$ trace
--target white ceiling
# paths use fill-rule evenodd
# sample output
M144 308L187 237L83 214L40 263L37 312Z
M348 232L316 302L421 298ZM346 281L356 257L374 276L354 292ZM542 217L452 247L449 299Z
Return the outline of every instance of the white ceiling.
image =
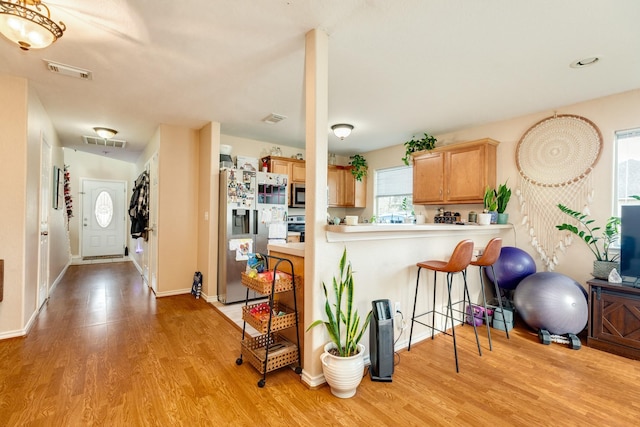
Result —
M47 49L24 52L0 36L0 73L27 77L50 116L64 146L85 150L81 135L93 135L94 125L118 129L116 138L128 141L125 150L99 148L98 153L133 162L161 123L198 128L210 121L220 121L222 133L295 147L304 147L304 38L309 29L320 28L329 34L329 124L345 122L356 126L351 136L342 142L330 134L329 150L344 155L395 145L426 132L436 134L547 110L640 87L640 1L636 0L350 0L93 0L45 0L54 21L63 21L68 27L63 37ZM90 82L49 72L43 58L92 71L94 78ZM601 62L583 69L569 68L571 61L599 55ZM272 112L289 117L274 126L261 121Z

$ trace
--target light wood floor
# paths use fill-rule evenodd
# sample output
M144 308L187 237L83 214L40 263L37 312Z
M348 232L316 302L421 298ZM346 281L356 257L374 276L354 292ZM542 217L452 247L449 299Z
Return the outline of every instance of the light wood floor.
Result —
M257 388L258 373L247 363L237 367L240 332L210 305L189 295L155 299L143 283L131 263L71 266L39 316L28 337L0 341L0 426L216 426L337 425L345 426L386 425L409 426L453 425L459 426L548 425L638 426L640 416L640 362L584 347L577 351L558 344L543 347L532 333L522 326L515 329L509 342L502 333L494 332L494 350L490 353L483 339L483 357L477 355L471 327L459 327L460 373L456 375L450 338L442 336L413 345L411 352L402 351L391 383L372 382L367 375L354 398L343 400L333 397L327 387L310 391L292 370L285 368L268 374L265 388Z

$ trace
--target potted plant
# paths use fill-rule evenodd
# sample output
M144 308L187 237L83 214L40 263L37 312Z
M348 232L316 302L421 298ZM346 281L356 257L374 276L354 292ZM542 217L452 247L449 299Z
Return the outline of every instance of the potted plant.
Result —
M481 215L486 214L490 214L490 223L494 224L497 223L497 195L496 190L487 186L485 192L483 199L484 209ZM484 222L479 220L480 224Z
M357 181L362 181L363 177L366 177L367 173L368 167L366 160L363 156L357 154L349 157L351 158L349 163L352 167L351 172Z
M506 224L508 221L508 215L505 211L511 196L511 188L507 187L505 182L504 184L500 184L496 192L496 208L498 213L497 220L497 224Z
M420 139L412 139L404 143L405 148L406 150L405 155L402 159L405 165L409 165L412 153L425 150L432 150L435 146L437 139L434 137L424 133L424 137Z
M409 204L409 199L405 196L402 201L401 206L402 211L404 211L404 223L413 223L415 218L415 214L414 210L410 208Z
M308 327L307 331L319 325L324 325L331 341L324 348L325 352L321 356L324 376L331 389L332 394L341 398L353 397L363 376L364 364L364 347L360 342L371 318L370 310L361 326L359 314L353 303L354 285L353 274L351 263L347 261L347 252L345 248L339 263L340 276L333 278L333 290L335 301L330 301L325 283L322 284L325 296L325 311L327 320L316 320Z
M620 218L613 216L607 219L605 227L600 236L595 235L597 231L601 230L601 227L592 225L596 220L590 219L588 215L573 210L561 204L557 204L560 210L574 219L579 223L579 227L573 224L565 223L555 226L559 230L565 230L577 236L585 242L595 257L592 275L596 278L603 279L608 279L609 274L613 268L618 268L618 254L609 254L610 245L619 239Z

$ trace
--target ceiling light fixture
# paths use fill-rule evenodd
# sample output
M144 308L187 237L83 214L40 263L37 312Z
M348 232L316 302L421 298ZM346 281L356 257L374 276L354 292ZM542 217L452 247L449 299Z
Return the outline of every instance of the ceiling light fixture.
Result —
M93 128L97 135L104 139L109 139L115 136L118 132L115 130L109 128L99 127L95 127Z
M5 1L0 1L0 31L6 38L15 43L23 50L36 49L44 48L50 45L63 35L66 28L65 24L61 22L56 23L50 19L50 12L48 7L39 0L9 0Z
M340 138L342 140L349 136L354 128L354 126L349 124L336 124L332 126L331 127L331 128L336 137Z
M571 68L582 68L590 66L595 64L600 61L600 58L596 56L592 57L590 57L581 59L573 62L570 65Z

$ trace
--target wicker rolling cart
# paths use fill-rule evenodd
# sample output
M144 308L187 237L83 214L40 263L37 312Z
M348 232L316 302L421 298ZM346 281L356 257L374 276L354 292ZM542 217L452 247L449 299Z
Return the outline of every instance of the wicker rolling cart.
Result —
M241 365L245 359L263 376L256 385L262 388L265 384L267 372L287 366L295 365L294 371L299 375L302 371L299 347L300 343L299 337L298 312L296 300L296 282L299 278L295 276L293 266L290 260L269 255L261 254L267 261L268 269L274 275L270 281L260 277L253 277L244 272L240 273L242 284L247 287L247 294L245 305L242 309L243 327L240 357L236 361L236 365ZM274 300L274 294L288 291L293 291L294 308L288 307ZM261 302L249 305L249 293L250 289L268 297L268 302ZM296 342L292 342L277 332L294 326L296 331ZM250 338L245 336L247 323L262 335ZM283 261L291 266L291 274L282 272L278 267Z

